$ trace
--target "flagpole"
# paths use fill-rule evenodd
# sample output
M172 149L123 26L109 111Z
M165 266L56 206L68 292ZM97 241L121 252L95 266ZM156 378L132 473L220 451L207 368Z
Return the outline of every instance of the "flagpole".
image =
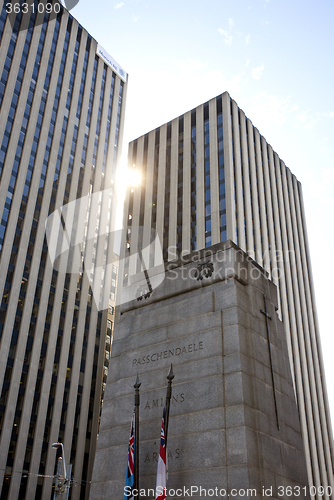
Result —
M138 492L138 499L139 497L139 409L140 401L139 388L141 384L139 381L138 372L136 382L134 386L135 390L135 442L134 473L134 487Z
M168 382L166 400L166 408L165 429L165 449L167 450L167 443L168 429L169 417L170 403L172 392L172 381L174 377L172 365L172 363L170 369L168 376L167 375ZM167 451L166 452L166 457L167 455Z

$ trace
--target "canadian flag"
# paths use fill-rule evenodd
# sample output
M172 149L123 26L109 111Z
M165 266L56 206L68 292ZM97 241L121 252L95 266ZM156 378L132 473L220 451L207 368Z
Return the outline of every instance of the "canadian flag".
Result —
M166 488L168 475L167 466L167 462L165 442L165 424L166 408L165 406L163 413L161 432L160 449L158 464L157 472L156 493L156 500L166 500Z

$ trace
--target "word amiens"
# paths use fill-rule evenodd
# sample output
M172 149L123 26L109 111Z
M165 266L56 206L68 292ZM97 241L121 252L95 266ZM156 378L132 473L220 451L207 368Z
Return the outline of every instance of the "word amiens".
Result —
M161 397L151 401L147 401L145 406L144 409L151 409L157 407L164 407L166 399ZM184 393L179 394L181 395L172 395L171 404L181 402L179 403L183 403L185 399L184 397Z
M153 363L160 360L164 359L168 359L169 357L183 355L183 354L192 353L204 349L203 345L203 341L199 341L201 342L197 342L181 347L179 347L163 351L159 353L155 353L144 356L140 358L133 358L133 366L148 364L151 362Z

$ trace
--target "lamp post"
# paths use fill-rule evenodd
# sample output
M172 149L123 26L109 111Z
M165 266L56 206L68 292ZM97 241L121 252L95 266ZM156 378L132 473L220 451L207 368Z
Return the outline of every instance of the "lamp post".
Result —
M64 448L63 443L56 442L52 444L52 448L56 450L60 447L62 456L58 458L57 471L56 481L55 488L54 500L67 499L69 494L68 476L67 472L65 459ZM63 473L61 472L63 468ZM63 481L62 479L63 476Z

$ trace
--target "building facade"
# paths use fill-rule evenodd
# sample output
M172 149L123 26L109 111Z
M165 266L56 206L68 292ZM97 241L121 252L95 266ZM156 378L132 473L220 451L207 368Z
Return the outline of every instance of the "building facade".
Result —
M134 274L139 270L129 257L135 254L139 244L137 226L153 227L159 235L165 261L171 261L197 250L209 247L222 241L231 240L266 270L278 289L279 318L283 319L303 437L309 485L333 487L333 440L319 334L301 185L268 143L226 92L135 140L129 144L129 165L139 171L142 179L140 186L129 189L126 198L124 223L128 228L123 286L129 285ZM152 250L149 268L159 265Z
M19 12L8 14L6 4L2 4L0 12L0 249L0 338L0 430L0 499L51 499L57 455L51 445L55 442L64 443L65 461L72 464L71 499L88 498L88 485L92 470L99 419L101 397L112 333L113 310L117 268L112 262L113 249L111 242L115 212L113 187L122 138L127 74L59 3L53 2L53 13L37 7L42 4L34 0L28 13ZM75 250L80 262L72 263ZM75 236L80 228L81 240Z

